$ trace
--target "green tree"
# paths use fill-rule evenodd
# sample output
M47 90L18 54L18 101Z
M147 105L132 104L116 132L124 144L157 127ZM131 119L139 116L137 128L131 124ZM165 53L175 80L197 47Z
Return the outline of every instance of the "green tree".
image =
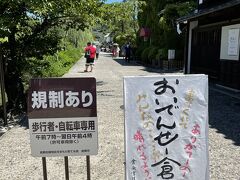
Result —
M138 42L138 46L147 46L151 45L154 46L158 46L160 50L164 48L168 49L171 48L178 49L183 47L183 42L184 38L183 35L177 34L176 27L176 19L180 17L185 15L194 9L196 4L195 0L167 0L163 1L155 0L145 0L146 5L141 13L139 13L138 19L140 27L147 27L151 30L151 35L150 40L146 43L140 38Z
M136 33L138 32L139 28L137 19L137 15L138 11L141 11L141 7L143 6L143 1L134 0L130 0L123 3L118 3L106 4L102 6L102 14L100 22L99 22L101 27L110 33L114 36L114 40L119 43L124 43L127 41L135 41Z
M33 64L32 59L38 60L42 60L45 55L52 55L59 50L62 37L64 34L60 29L66 30L73 28L84 30L86 28L92 25L94 21L94 17L99 15L99 8L103 3L99 0L71 0L67 1L63 0L0 0L0 38L8 37L8 41L1 44L1 46L3 53L6 91L8 98L8 108L22 108L26 107L25 103L22 80L23 72Z

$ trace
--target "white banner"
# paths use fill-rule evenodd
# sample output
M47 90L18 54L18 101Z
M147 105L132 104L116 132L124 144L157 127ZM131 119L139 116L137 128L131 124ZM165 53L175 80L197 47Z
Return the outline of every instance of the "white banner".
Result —
M126 180L159 180L163 179L186 180L209 180L208 136L208 77L204 75L163 75L165 76L129 77L124 77L125 113L126 173Z

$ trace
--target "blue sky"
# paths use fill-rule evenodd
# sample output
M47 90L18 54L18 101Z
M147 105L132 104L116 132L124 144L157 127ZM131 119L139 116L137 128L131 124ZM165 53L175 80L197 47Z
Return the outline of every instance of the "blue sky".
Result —
M104 3L109 3L118 2L122 2L122 0L108 0Z

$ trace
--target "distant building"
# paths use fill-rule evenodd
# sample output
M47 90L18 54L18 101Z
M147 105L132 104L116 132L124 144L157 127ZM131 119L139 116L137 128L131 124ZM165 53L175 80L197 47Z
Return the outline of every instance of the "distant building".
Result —
M239 50L240 44L239 40L240 36L240 0L198 0L198 8L192 13L186 16L180 18L176 21L182 28L180 29L186 29L187 37L186 43L185 64L185 73L201 73L208 74L210 79L214 82L221 85L235 89L240 90L240 71Z
M104 42L109 43L113 41L113 36L112 38L111 33L109 33L105 35L104 38Z

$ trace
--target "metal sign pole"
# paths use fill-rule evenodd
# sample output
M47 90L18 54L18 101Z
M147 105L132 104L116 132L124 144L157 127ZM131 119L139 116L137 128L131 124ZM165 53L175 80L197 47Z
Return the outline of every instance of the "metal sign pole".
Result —
M42 157L43 173L43 176L44 180L47 180L47 172L46 161L46 157Z
M87 170L87 180L90 180L91 179L90 174L90 156L86 156Z
M66 180L69 180L69 171L68 160L68 156L66 156L64 157L65 167L65 176Z

